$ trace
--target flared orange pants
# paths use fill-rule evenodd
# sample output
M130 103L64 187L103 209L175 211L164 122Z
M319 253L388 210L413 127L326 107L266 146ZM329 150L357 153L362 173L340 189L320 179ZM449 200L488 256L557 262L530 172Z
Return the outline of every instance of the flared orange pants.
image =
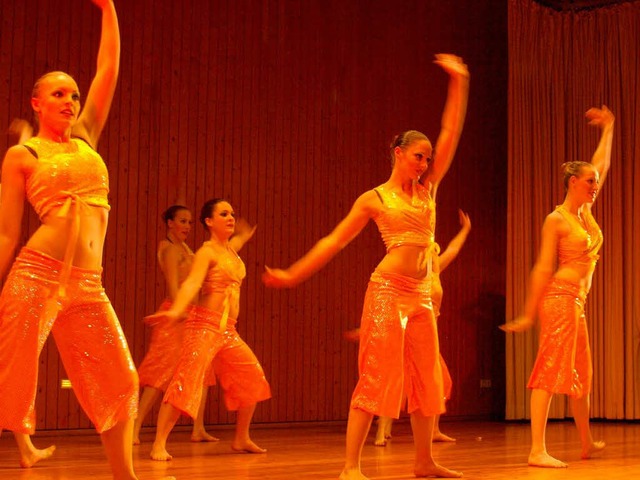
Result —
M189 317L185 321L182 351L175 373L165 393L163 401L195 419L200 405L203 383L212 364L224 393L224 399L227 409L232 411L271 398L271 391L260 363L248 345L241 339L236 330L236 320L228 317L225 332L220 332L221 313L197 306L191 310Z
M398 418L403 400L406 394L408 413L418 411L427 416L440 414L445 411L442 367L440 361L437 326L432 307L429 288L430 280L419 280L401 275L376 271L372 275L366 292L360 330L359 365L359 379L352 397L351 408L361 409L375 415Z
M544 390L551 393L564 394L579 398L590 393L593 373L592 362L584 307L586 292L577 285L563 280L552 279L546 288L539 306L540 332L538 352L527 388Z
M35 428L35 400L38 376L38 358L51 330L67 374L79 403L100 433L110 429L118 422L137 416L138 388L138 377L121 327L101 284L101 272L72 267L65 297L52 302L58 287L62 262L29 248L23 248L14 263L0 296L0 428L33 435Z
M161 321L151 326L151 334L149 346L143 360L138 368L139 379L141 387L149 386L161 391L165 391L173 377L182 349L184 321L173 322ZM217 383L212 367L205 377L205 386L212 386ZM165 299L158 310L168 310L172 304L171 300Z

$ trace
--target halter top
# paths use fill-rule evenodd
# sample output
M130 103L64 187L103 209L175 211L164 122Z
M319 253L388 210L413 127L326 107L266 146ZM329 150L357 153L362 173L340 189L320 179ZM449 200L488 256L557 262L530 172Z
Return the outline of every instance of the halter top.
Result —
M603 237L602 232L589 209L583 209L582 214L584 225L578 220L578 218L561 205L555 208L566 220L571 227L569 234L559 239L558 244L558 258L559 266L570 266L574 265L587 266L593 268L599 258L598 252L603 243Z
M80 232L81 208L98 207L109 210L108 196L109 188L108 172L101 156L84 141L73 137L66 143L59 143L37 137L33 137L23 144L38 159L32 171L27 174L25 181L25 196L41 220L53 209L60 206L56 216L71 219L70 230L63 260L63 266L61 270L58 290L50 300L60 308L59 299L64 298L66 294L66 286L70 276L73 259Z
M224 294L223 310L220 322L220 331L225 332L231 304L239 302L241 284L246 275L246 269L243 262L235 251L229 248L229 254L222 256L214 266L210 267L202 284L201 291L203 295L218 293Z
M26 197L41 219L52 209L76 202L86 205L111 209L108 202L109 182L107 169L100 155L96 152L85 142L74 137L67 143L57 143L37 137L33 137L23 144L38 160L34 168L28 175L26 179Z
M435 202L431 197L427 188L416 182L413 187L412 199L410 204L395 192L387 190L383 185L374 189L384 206L374 218L386 247L387 251L400 246L408 246L429 247L434 243L435 233Z

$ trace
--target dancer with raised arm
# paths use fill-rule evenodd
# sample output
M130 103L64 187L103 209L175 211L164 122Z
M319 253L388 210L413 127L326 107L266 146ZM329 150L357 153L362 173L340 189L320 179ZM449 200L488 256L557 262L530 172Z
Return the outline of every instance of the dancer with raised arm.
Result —
M342 249L359 234L371 219L376 222L387 248L387 253L371 276L364 304L359 352L359 380L352 397L347 428L346 459L340 480L365 479L360 467L361 452L374 415L398 418L403 397L407 396L416 450L414 473L418 476L458 477L463 474L436 464L432 454L432 438L435 416L444 411L444 398L436 322L430 298L430 276L435 245L435 198L439 184L449 168L461 134L467 105L469 78L468 69L458 56L441 54L434 61L449 74L448 94L435 151L427 136L413 129L396 136L390 147L393 170L387 182L361 195L355 202L350 212L331 233L319 241L308 253L286 270L267 268L263 278L266 285L274 287L292 287L308 278L324 266Z
M539 350L528 385L531 390L531 424L532 444L528 462L530 466L560 468L568 465L547 453L545 437L549 408L553 394L565 394L571 397L572 412L580 435L583 460L605 447L604 442L593 440L589 420L589 395L591 391L593 369L584 307L603 240L603 235L592 214L592 206L606 178L610 165L613 136L614 116L604 104L601 108L592 108L585 112L590 124L601 129L601 138L590 163L581 161L570 161L562 165L563 177L566 194L563 203L547 216L543 226L539 255L530 275L527 295L522 316L500 327L507 332L520 332L533 326L537 310L540 321Z
M212 364L225 395L225 404L228 409L237 412L235 437L231 446L232 450L253 453L267 452L250 439L249 428L257 402L271 398L270 388L261 366L251 349L239 336L235 327L239 313L240 287L246 273L245 266L237 253L254 234L255 228L240 220L236 223L234 210L224 199L211 199L203 206L200 217L201 222L210 234L210 238L196 253L190 273L181 286L170 309L158 312L146 318L151 322L161 321L176 322L181 318L194 298L199 294L197 305L192 308L185 322L182 352L174 375L166 391L158 417L156 436L151 453L151 459L161 461L171 460L172 456L166 451L166 441L181 412L195 418L201 402L202 385Z
M35 426L35 400L39 355L51 330L79 402L101 436L114 478L133 479L132 444L133 421L137 412L138 377L121 327L101 284L103 249L108 217L108 172L96 148L110 109L119 71L120 39L116 12L112 0L92 0L102 11L101 35L96 74L92 82L82 112L78 86L72 77L61 71L47 73L35 83L31 101L38 123L38 133L22 145L15 146L8 150L2 166L2 198L0 212L0 276L6 272L19 239L25 198L40 217L41 223L14 262L0 297L0 427L14 431L23 457L20 436L33 433Z

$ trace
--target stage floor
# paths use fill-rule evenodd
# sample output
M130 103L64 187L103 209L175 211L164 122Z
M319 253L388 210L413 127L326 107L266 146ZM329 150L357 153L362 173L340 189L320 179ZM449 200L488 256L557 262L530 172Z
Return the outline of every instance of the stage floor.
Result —
M526 466L529 443L529 424L492 422L449 421L442 423L442 431L458 439L456 443L434 443L434 454L438 462L447 467L462 471L466 479L515 480L627 480L640 479L640 423L593 422L592 427L595 439L605 439L608 447L598 457L590 460L579 460L580 449L577 431L571 422L551 422L547 434L548 451L553 455L569 463L569 468L560 470L533 468ZM169 440L168 450L175 458L168 462L155 462L148 458L154 430L142 431L142 445L134 447L135 468L140 480L160 479L171 474L181 480L247 480L252 479L294 480L336 479L342 467L344 450L345 425L297 425L293 426L255 426L252 432L253 440L269 451L265 455L237 454L229 450L233 431L231 427L207 427L211 433L221 438L219 443L190 443L188 430L183 427L173 432ZM19 469L17 449L11 433L4 431L0 441L0 479L58 480L75 479L105 480L111 478L97 434L39 434L34 437L34 444L41 448L54 443L58 446L54 456L30 469ZM373 429L364 449L362 463L363 473L373 480L412 479L413 447L408 421L402 420L394 425L393 437L386 447L373 447Z

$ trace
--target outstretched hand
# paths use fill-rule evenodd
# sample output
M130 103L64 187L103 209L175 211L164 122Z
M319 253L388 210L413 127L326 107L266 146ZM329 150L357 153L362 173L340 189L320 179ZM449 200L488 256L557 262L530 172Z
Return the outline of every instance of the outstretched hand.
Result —
M453 76L458 76L466 78L469 78L469 71L467 65L463 61L461 57L451 54L446 54L442 53L440 54L436 54L436 60L433 62L438 65L450 75Z
M534 322L532 318L521 316L512 321L511 321L499 326L500 329L506 332L521 332L525 331L529 329L533 326Z
M459 216L459 220L461 227L461 229L467 231L467 232L471 230L471 223L469 215L462 210L458 209Z
M296 283L291 275L288 271L280 269L273 269L265 266L265 271L262 276L263 283L268 287L277 288L282 288L293 287Z
M586 117L589 121L589 125L596 126L602 128L606 127L613 124L615 120L614 114L610 111L606 105L602 105L601 108L594 107L589 109L585 114Z
M236 220L234 235L242 238L244 242L248 241L254 235L258 225L251 226L247 221L242 218Z
M30 123L23 119L17 118L11 121L8 131L9 135L15 137L17 144L22 144L28 140L33 136L33 129Z
M179 321L182 316L170 310L162 310L150 315L146 316L144 319L144 323L150 326L154 326L160 323L168 322L173 323Z

